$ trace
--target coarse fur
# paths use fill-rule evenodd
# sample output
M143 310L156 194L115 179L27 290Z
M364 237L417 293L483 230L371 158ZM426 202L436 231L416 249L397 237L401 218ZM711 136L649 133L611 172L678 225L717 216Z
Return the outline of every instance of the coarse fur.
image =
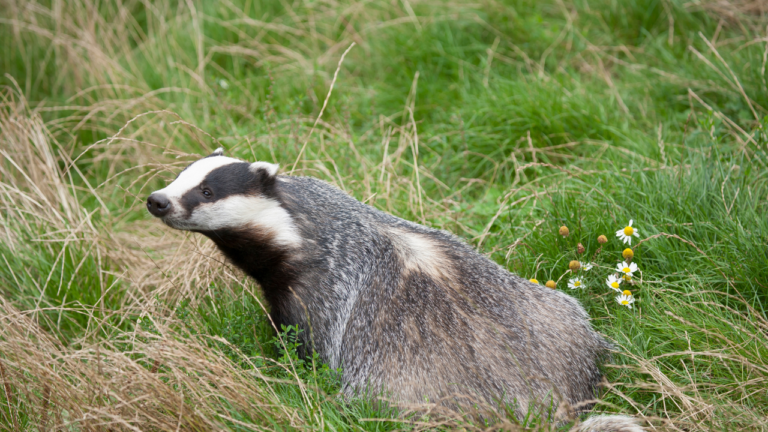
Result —
M299 325L305 346L313 348L332 368L342 367L342 392L348 396L384 392L397 402L460 401L460 395L495 406L501 403L515 404L515 414L522 417L529 409L562 403L588 408L601 375L597 365L609 346L592 328L584 308L571 296L524 280L474 251L456 236L395 217L362 203L329 184L313 178L276 175L277 165L261 162L249 163L220 155L219 151L190 165L169 186L151 195L147 206L170 227L198 232L210 238L233 263L255 279L261 286L276 325Z
M591 417L580 424L571 429L571 432L642 432L644 429L637 425L633 418L621 415L601 415Z

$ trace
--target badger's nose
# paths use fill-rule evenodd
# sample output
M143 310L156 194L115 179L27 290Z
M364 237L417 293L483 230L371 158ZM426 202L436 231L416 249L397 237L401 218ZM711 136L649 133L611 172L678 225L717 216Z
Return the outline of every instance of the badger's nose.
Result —
M156 217L160 217L164 216L170 212L171 208L171 204L169 200L165 195L161 194L153 193L148 197L147 202L147 206L148 210L152 215Z

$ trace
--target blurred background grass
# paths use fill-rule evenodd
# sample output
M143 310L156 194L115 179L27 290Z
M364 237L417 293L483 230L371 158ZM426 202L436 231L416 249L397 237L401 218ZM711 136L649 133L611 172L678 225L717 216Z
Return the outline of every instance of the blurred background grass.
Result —
M546 418L517 419L501 414L484 425L452 413L408 414L408 409L337 400L338 377L316 358L298 359L290 331L275 332L262 307L256 286L224 261L208 241L159 226L144 210L145 195L167 183L185 164L221 145L232 156L280 163L284 173L321 177L380 210L459 234L496 262L529 279L550 280L582 301L596 328L617 345L596 411L628 413L645 419L657 430L768 430L768 320L768 237L766 33L768 6L752 1L408 1L26 1L1 0L0 5L2 108L0 115L0 185L2 234L0 276L0 427L9 430L126 430L295 429L548 428ZM632 311L618 307L604 281L625 248L613 234L632 218L644 241L634 251L642 276L630 287L637 300ZM582 290L567 290L569 260L595 261ZM571 228L567 239L556 235L561 224ZM610 240L599 249L599 234Z

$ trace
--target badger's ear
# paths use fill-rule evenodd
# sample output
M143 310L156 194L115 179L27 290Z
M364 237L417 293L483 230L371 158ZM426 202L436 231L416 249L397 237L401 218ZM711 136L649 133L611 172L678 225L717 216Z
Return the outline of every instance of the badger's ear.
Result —
M224 152L224 151L223 147L219 147L211 154L207 157L218 156L222 156Z
M253 162L250 166L250 170L255 173L259 171L259 170L263 170L267 172L269 176L273 176L277 174L280 165L261 161L257 162Z

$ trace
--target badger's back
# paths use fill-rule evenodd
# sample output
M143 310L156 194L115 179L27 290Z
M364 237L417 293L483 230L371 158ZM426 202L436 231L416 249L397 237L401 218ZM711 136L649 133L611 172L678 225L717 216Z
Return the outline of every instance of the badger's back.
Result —
M608 345L589 325L587 314L575 299L562 293L536 285L510 273L470 248L455 236L400 219L363 204L324 182L312 178L278 176L277 197L291 216L304 243L292 256L290 292L272 305L281 322L301 325L315 349L334 367L343 366L344 392L349 395L362 391L386 391L392 398L406 402L437 401L458 394L493 404L502 401L519 403L518 413L524 413L530 400L563 399L573 404L592 399L600 374L596 364Z

